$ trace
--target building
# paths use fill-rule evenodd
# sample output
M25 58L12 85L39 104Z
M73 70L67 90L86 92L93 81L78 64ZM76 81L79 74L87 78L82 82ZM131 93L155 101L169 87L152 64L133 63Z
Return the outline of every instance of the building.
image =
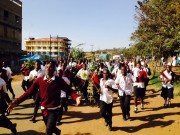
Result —
M72 41L65 37L58 37L56 38L39 38L41 39L30 38L27 40L25 42L26 51L30 54L32 55L36 53L38 54L45 55L51 55L49 56L53 58L62 57L67 57L69 52L71 43L70 42Z
M14 65L15 62L18 61L18 56L19 56L24 52L21 50L22 34L22 2L19 0L0 0L0 62L4 61L4 60L8 61L10 65Z

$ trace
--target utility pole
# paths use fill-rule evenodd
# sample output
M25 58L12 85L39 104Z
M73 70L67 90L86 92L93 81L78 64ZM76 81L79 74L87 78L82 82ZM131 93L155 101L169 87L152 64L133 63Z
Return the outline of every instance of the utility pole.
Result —
M51 34L50 36L50 61L51 59Z
M57 37L57 62L58 60L59 55L59 51L58 40L58 34Z
M91 47L91 52L93 52L93 46L95 45L90 45Z

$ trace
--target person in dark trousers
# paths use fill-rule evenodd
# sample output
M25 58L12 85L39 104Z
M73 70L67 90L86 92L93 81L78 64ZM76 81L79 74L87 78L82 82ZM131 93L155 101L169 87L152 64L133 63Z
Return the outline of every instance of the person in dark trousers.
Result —
M164 101L164 105L165 109L167 107L171 107L171 99L175 98L174 97L174 92L173 94L174 90L174 85L175 75L173 71L172 72L171 67L170 65L166 65L166 69L162 71L160 76L160 80L162 83L162 88L161 97L163 97Z
M10 91L12 95L12 99L16 98L15 97L15 94L12 87L11 83L13 79L12 76L13 72L12 74L12 71L10 67L9 68L6 62L3 62L2 65L3 69L7 70L6 71L7 76L8 76L7 86L7 90L9 90Z
M60 125L61 124L61 120L63 115L64 110L66 113L68 109L67 104L68 97L67 93L63 90L61 90L61 102L60 100L61 105L58 118L57 121L57 125ZM67 77L66 71L60 70L58 72L58 77L62 78L66 83L66 84L70 86L70 81Z
M41 63L38 59L37 61L36 59L35 66L34 70L31 71L29 75L29 81L32 83L38 78L44 75L45 75L45 71L41 69ZM40 105L40 100L41 102L39 95L39 91L33 95L34 103L35 104L34 109L33 115L31 119L29 120L32 121L34 124L36 122L36 118L38 110Z
M29 78L30 69L28 67L27 68L25 64L22 64L22 66L20 70L24 76L24 78L23 78L21 86L25 92L27 89L29 89L30 85L29 81L28 77Z
M138 113L138 99L140 98L141 105L141 109L144 109L144 105L145 89L145 83L147 79L147 77L146 73L141 67L140 63L137 63L136 66L137 67L133 69L133 75L135 79L134 80L133 86L134 88L134 107L135 105L134 112L137 113Z
M113 84L115 87L115 82L114 80L109 78L109 73L108 69L103 69L103 78L101 78L100 83L100 113L103 118L104 118L105 122L105 126L108 126L109 131L112 131L112 115L113 99L113 91L115 91L115 89L113 89Z
M84 67L80 69L76 75L80 80L80 83L79 81L80 86L79 86L81 90L81 92L82 92L85 99L85 102L88 103L89 103L88 96L87 88L89 83L89 80L88 82L90 72L88 71L87 66L85 63L83 66Z
M11 102L11 101L7 93L6 84L4 80L0 77L0 127L4 127L5 128L10 129L13 134L14 135L18 134L17 133L16 126L16 124L14 124L7 118L5 114L6 112L7 107L9 106L6 104ZM0 72L1 75L2 71L2 69Z
M47 65L46 72L45 76L40 77L36 79L36 80L28 90L22 95L11 103L8 108L7 111L11 113L12 109L24 101L30 96L37 92L39 88L39 93L41 101L41 107L43 118L43 120L46 126L46 135L52 135L54 132L56 135L60 135L61 134L61 130L60 130L56 127L56 123L60 107L61 107L60 99L61 90L63 89L67 94L68 92L75 101L76 99L76 105L79 105L81 97L80 97L76 94L73 91L65 82L62 78L59 78L54 75L54 73L56 69L56 63L53 61L49 61L51 62Z
M132 91L132 89L133 77L131 73L127 73L127 70L125 66L122 66L121 69L121 74L123 75L118 76L115 81L116 84L118 88L118 95L120 100L120 104L123 116L123 119L124 121L129 119L130 115L130 102Z
M99 107L100 107L100 99L99 101L100 96L99 92L100 88L100 84L98 72L96 69L95 71L91 72L90 77L93 84L93 97L95 100L96 105Z

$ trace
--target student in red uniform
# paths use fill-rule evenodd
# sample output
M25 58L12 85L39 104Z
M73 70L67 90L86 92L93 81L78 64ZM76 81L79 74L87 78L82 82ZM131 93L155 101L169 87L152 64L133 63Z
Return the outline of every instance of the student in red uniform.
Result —
M163 71L162 72L160 76L160 80L162 83L162 90L161 97L165 98L164 99L164 107L170 107L171 105L171 99L175 98L174 97L173 93L174 89L174 86L173 86L175 75L173 71L172 73L171 66L169 65L167 65L165 70Z
M62 133L61 132L56 126L56 122L58 117L58 113L61 106L60 99L61 90L63 89L63 90L71 95L74 100L76 100L76 104L78 105L80 104L80 100L81 98L76 94L73 91L65 82L62 78L59 78L53 75L56 69L56 65L55 62L51 61L47 66L45 76L40 77L36 79L36 80L32 85L25 93L15 100L10 104L7 110L8 112L12 111L12 109L24 101L30 96L32 95L39 90L39 93L41 101L41 108L43 116L43 120L46 126L46 135L52 135L54 132L56 135L60 135Z
M138 108L137 107L138 103L137 101L139 97L140 99L141 105L141 109L144 109L144 104L143 100L144 102L145 90L145 83L147 79L147 76L145 71L141 69L141 67L140 63L137 63L136 66L137 67L133 69L133 74L135 78L135 81L133 85L134 85L134 103L135 107L134 112L136 113L138 112Z
M100 92L99 94L100 88L100 79L98 73L98 69L96 66L96 70L92 72L91 71L90 77L93 84L93 96L98 107L100 106L100 102L99 97L100 99Z
M27 68L25 64L22 64L22 66L20 70L24 76L24 80L23 78L21 86L22 87L25 92L30 86L29 79L28 80L29 76L30 70L28 67Z

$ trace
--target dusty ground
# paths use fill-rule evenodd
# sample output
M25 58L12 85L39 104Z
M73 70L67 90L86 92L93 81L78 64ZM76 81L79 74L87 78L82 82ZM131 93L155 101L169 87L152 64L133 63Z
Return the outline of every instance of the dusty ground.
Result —
M128 134L141 135L180 135L180 98L175 98L172 102L172 108L162 108L163 103L163 99L159 95L161 91L149 90L148 89L147 94L145 101L145 109L141 110L139 105L139 113L136 114L133 112L134 108L133 104L133 100L131 100L131 118L127 121L123 121L122 118L121 111L119 105L119 100L115 99L113 110L113 132L108 131L107 127L104 126L104 120L100 117L99 112L99 108L95 107L82 105L78 107L70 106L68 112L64 116L62 120L63 124L57 127L62 130L62 135L124 135ZM38 121L35 123L30 122L29 119L31 118L33 110L32 99L28 99L23 103L19 106L13 110L12 115L8 116L11 120L13 122L17 123L17 129L20 135L44 135L45 129L44 123L43 123L40 110L39 111L39 115L37 119ZM21 82L19 81L22 78L18 76L13 81L13 87L17 97L23 93L21 86L20 88ZM9 135L11 134L9 130L0 127L0 135Z

